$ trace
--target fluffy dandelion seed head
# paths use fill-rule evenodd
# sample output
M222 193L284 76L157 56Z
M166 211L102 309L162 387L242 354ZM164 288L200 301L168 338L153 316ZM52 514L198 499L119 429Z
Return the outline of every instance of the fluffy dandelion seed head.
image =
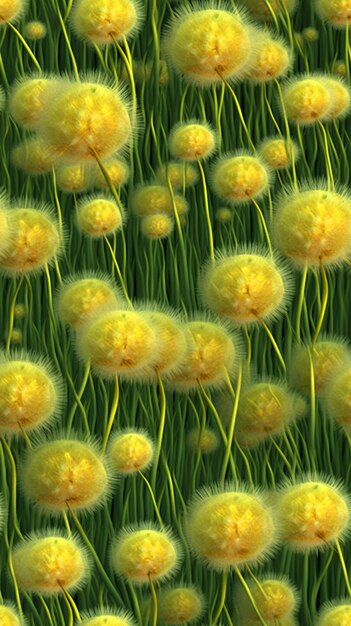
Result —
M39 40L45 38L47 31L47 27L43 22L39 21L29 21L24 26L24 35L26 39L33 40Z
M316 622L316 626L350 626L351 622L351 605L347 600L336 603L337 602L330 603L322 609L320 613Z
M155 184L157 185L140 185L134 192L131 203L132 210L137 217L145 217L151 215L165 214L172 215L174 214L172 199L171 195L167 186ZM188 205L185 199L182 195L175 193L174 198L175 209L180 217L188 212Z
M8 106L10 114L15 121L27 129L32 129L37 127L46 106L48 92L55 82L54 79L42 77L34 78L25 77L17 82L13 86L10 92ZM0 5L0 15L1 13L1 3Z
M334 419L336 423L344 429L348 435L351 435L351 367L350 362L343 364L343 369L338 369L331 377L328 385L326 388L326 402L329 415Z
M340 339L332 337L325 337L319 339L315 344L314 349L310 346L298 344L294 349L288 367L288 372L291 385L296 389L308 395L310 394L310 355L311 353L313 368L315 389L317 394L324 394L330 381L332 376L349 363L351 359L351 354L350 349L346 342Z
M287 73L292 63L292 55L290 50L283 39L272 38L268 33L257 37L255 51L249 68L247 72L247 77L251 80L258 83L266 82L281 77Z
M46 362L38 360L30 360L24 356L16 355L8 359L1 355L0 364L0 432L9 435L19 433L23 430L30 431L46 423L54 417L60 408L62 397L61 383L52 373Z
M85 552L75 537L64 538L57 533L53 534L48 533L47 536L37 537L32 537L14 547L13 555L13 567L19 589L26 592L48 595L59 593L63 590L70 591L80 586L84 583L89 573L89 561Z
M203 612L204 606L204 602L202 594L194 587L190 586L180 586L162 590L158 597L158 611L160 622L169 625L175 625L187 623L192 621L198 619Z
M331 107L329 111L329 116L333 119L339 119L346 116L349 113L351 105L351 89L343 79L338 77L333 77L327 76L324 80L327 87L331 93Z
M61 321L74 328L78 328L88 320L90 316L102 311L111 309L115 309L122 304L123 300L117 289L113 285L108 277L96 275L92 273L82 278L71 277L64 282L58 293L57 300L57 309L58 315Z
M89 613L86 617L84 614L81 615L82 619L80 623L83 626L135 626L135 622L129 613L119 611L117 612L113 611L109 609L103 609L93 614Z
M145 319L150 321L154 328L157 337L158 347L158 354L148 374L154 380L158 373L162 377L167 377L178 371L181 367L187 351L187 335L179 317L172 309L158 310L156 308L153 310L147 310L143 312Z
M149 582L149 578L163 580L172 575L178 569L180 555L178 543L167 529L158 530L151 528L132 528L121 532L112 550L112 564L117 573L123 576L133 582L141 584Z
M250 252L234 255L225 255L214 263L209 264L204 269L200 282L200 291L204 304L217 314L228 318L237 324L246 324L255 323L260 320L266 321L277 316L282 311L291 292L291 276L283 265L275 259L263 254Z
M145 431L130 431L115 433L111 438L108 452L112 468L119 473L127 475L136 473L139 471L143 471L149 467L152 462L154 451L154 443Z
M180 370L169 378L171 385L180 391L186 392L190 389L196 389L200 383L204 386L219 387L225 384L227 373L232 374L235 370L238 362L239 352L236 336L231 333L223 323L198 320L194 320L185 324L184 329L188 337L187 350Z
M157 335L153 326L142 313L126 310L117 310L109 312L105 312L99 315L84 326L78 336L78 352L85 362L90 361L97 374L109 377L119 374L123 376L136 376L144 374L152 366L158 355L158 348Z
M64 192L73 193L80 193L86 191L90 183L90 173L87 169L85 163L75 163L73 164L62 165L57 168L56 177L57 187Z
M227 207L222 207L218 209L217 208L215 215L217 221L223 224L229 223L232 219L233 215L233 212Z
M168 179L169 179L171 185L174 190L182 190L183 188L187 189L195 184L198 180L198 173L195 167L190 163L184 163L175 161L171 161L166 165L160 165L156 171L157 181L163 185L167 185Z
M214 151L216 147L216 136L214 132L207 123L191 122L177 124L172 130L169 137L169 149L172 157L187 161L195 161L199 159L203 159L211 155Z
M90 42L102 46L113 43L113 40L119 40L123 41L124 37L132 36L137 31L140 24L141 12L141 6L138 0L102 0L76 0L71 13L71 23L77 35Z
M0 622L1 626L24 626L23 620L19 616L17 611L13 605L7 604L0 604Z
M174 221L170 215L160 213L160 214L147 215L141 219L140 229L143 235L149 239L154 240L162 239L168 237L172 232L174 228Z
M85 197L77 204L76 219L77 227L87 236L95 238L99 238L117 231L121 229L125 220L125 216L120 207L116 203L113 197L100 195Z
M269 624L274 623L285 624L285 619L290 617L297 607L297 601L296 590L289 580L283 577L279 578L275 577L267 576L259 579L259 585L252 581L248 583L250 591L258 609L262 616ZM237 596L237 602L240 607L240 613L243 618L252 619L256 623L257 617L250 600L243 589L238 589Z
M51 171L56 161L55 157L50 148L40 139L36 137L26 138L25 141L14 147L11 151L11 161L14 166L29 175L38 175L47 173Z
M100 454L93 445L76 440L64 439L57 439L43 444L30 450L23 467L22 476L24 493L44 511L55 513L59 513L67 509L67 503L74 510L88 510L103 504L108 491L109 483L109 476L107 468Z
M263 497L258 493L246 493L242 491L227 491L205 495L199 494L190 507L186 521L186 531L190 546L196 555L204 559L207 564L218 570L222 570L232 566L238 566L259 560L269 552L276 538L275 528L272 514Z
M6 254L11 244L12 233L10 224L9 215L8 209L7 209L5 196L0 196L0 231L1 235L0 244L0 258Z
M232 156L225 156L220 158L215 165L212 174L212 186L216 194L223 199L235 203L245 203L252 199L256 199L268 191L271 175L269 168L263 160L259 157L246 154L239 154Z
M109 179L114 187L118 187L126 183L129 177L129 168L127 162L121 158L117 157L112 157L102 162L107 172ZM93 186L99 189L108 190L108 185L104 177L98 164L93 163L91 167L90 175L92 179Z
M318 40L319 38L319 33L317 29L313 27L307 27L303 29L302 34L303 38L308 42L312 43Z
M350 519L350 505L349 498L343 492L340 486L331 482L326 482L319 480L307 480L309 481L284 487L278 495L276 503L278 519L281 523L284 541L293 549L297 551L304 551L324 547L329 543L339 540L348 530Z
M165 50L171 63L177 72L181 74L188 80L203 86L209 85L225 79L232 79L240 77L250 61L252 45L251 36L251 30L244 15L238 12L234 13L228 10L217 8L203 8L199 5L197 9L193 7L178 12L170 25L165 41Z
M20 18L23 14L26 9L28 4L28 0L0 0L0 26L8 22L12 23Z
M271 137L264 140L259 146L258 151L261 157L268 165L273 170L279 170L287 168L292 165L292 152L294 157L294 162L296 162L299 155L299 151L296 143L292 141L288 142L285 138Z
M0 260L0 270L10 275L27 273L35 271L42 268L48 263L52 261L55 256L59 251L61 240L56 221L52 216L50 211L43 209L26 207L12 208L8 214L11 229L13 234L11 238L11 242L4 257Z
M290 391L285 384L271 381L263 381L248 385L241 393L236 421L236 428L235 435L238 441L241 446L254 446L267 438L281 433L288 424L298 417L301 404L300 398Z
M264 21L273 20L272 14L265 0L243 0L245 6L255 18ZM290 14L294 11L297 5L297 0L270 0L269 3L273 13L276 17L285 15L285 10Z
M289 193L284 193L278 202L273 226L275 243L283 255L289 257L300 267L311 266L319 267L321 261L326 265L338 264L348 259L351 252L351 198L344 194L331 191L321 188L316 188Z
M325 21L335 28L344 28L351 23L351 0L314 0L314 8L320 19Z
M187 439L187 443L189 447L192 451L197 453L199 451L203 454L210 454L214 452L218 448L219 444L219 439L217 433L213 430L205 427L202 431L200 428L195 428L188 433Z
M325 76L312 74L301 77L297 76L290 80L282 89L282 97L286 114L289 121L302 125L308 125L329 118L330 112L332 105L332 95L325 82Z
M68 80L61 79L50 92L50 98L41 117L38 129L41 136L59 156L68 160L81 161L93 161L95 151L100 158L107 158L127 144L131 136L131 123L128 107L120 91L101 82L93 81L88 79L79 83Z

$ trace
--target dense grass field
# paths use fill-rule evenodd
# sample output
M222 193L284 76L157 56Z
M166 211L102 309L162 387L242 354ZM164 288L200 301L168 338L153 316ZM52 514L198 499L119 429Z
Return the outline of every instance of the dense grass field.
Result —
M208 626L351 626L351 353L349 343L351 334L350 43L351 2L347 0L257 0L196 2L177 0L0 0L0 626L150 626L195 623Z

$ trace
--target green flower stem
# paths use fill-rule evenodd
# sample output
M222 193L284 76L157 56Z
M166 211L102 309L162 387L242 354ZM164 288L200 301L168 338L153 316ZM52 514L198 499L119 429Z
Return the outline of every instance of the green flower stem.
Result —
M115 387L113 399L110 411L107 427L104 435L102 447L102 453L105 453L109 437L116 417L119 401L119 381L117 373L115 379Z

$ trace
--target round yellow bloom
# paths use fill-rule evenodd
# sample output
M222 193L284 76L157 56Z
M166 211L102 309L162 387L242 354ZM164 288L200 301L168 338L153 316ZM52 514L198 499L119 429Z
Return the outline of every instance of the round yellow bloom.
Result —
M43 22L39 21L29 21L24 26L24 34L25 38L32 40L37 40L42 39L47 35L47 30L46 26Z
M325 83L331 94L331 107L329 111L329 116L333 119L338 119L344 116L349 112L351 104L351 92L350 88L345 81L341 78L329 77L329 76L324 79Z
M199 428L195 428L189 432L187 438L187 442L190 448L196 453L200 451L203 454L209 454L214 452L218 448L219 444L219 439L215 431L208 428L202 430Z
M251 49L251 31L246 22L239 14L224 10L213 8L193 10L193 6L191 9L186 9L176 15L171 24L166 41L166 50L173 66L179 73L183 74L185 78L201 85L206 85L228 79L240 77L250 61Z
M232 219L233 215L233 212L227 207L222 207L218 209L217 208L215 215L217 221L223 224L229 223Z
M216 138L214 132L207 123L182 123L175 126L171 132L169 139L169 149L172 156L187 161L194 161L208 157L212 154L216 147Z
M17 123L28 129L36 128L42 117L46 106L46 101L49 90L55 82L54 79L38 77L39 78L31 78L25 77L13 85L10 93L8 106L10 114ZM1 0L0 1L0 16L1 14Z
M14 21L19 19L25 10L28 4L28 0L0 0L0 25L10 22L13 23Z
M241 392L236 420L236 426L235 435L238 441L241 446L252 446L259 443L268 437L281 433L287 425L299 416L303 401L294 394L283 384L269 381L265 382L263 381L249 385Z
M288 143L285 138L271 137L264 140L259 146L258 151L261 157L268 165L272 170L279 170L287 168L292 165L292 152L294 157L294 162L296 162L299 155L299 151L297 145L292 140Z
M148 215L142 218L140 227L143 235L149 239L154 240L162 239L168 237L172 232L174 228L174 222L171 216L162 213L160 214Z
M155 379L159 374L162 377L167 377L180 370L187 351L187 337L186 330L172 310L166 311L152 310L143 312L145 319L150 321L154 327L157 338L158 346L158 353L156 359L147 374L151 378Z
M325 82L323 75L312 75L304 77L296 77L285 85L282 89L282 96L285 110L288 120L297 123L295 124L306 125L312 124L318 121L322 121L329 117L332 104L332 95Z
M32 137L27 139L12 149L11 154L11 162L19 169L20 169L29 175L35 175L44 174L52 170L56 160L50 148L41 140L36 137Z
M129 176L129 168L127 164L122 158L112 157L103 161L104 167L113 186L118 187L126 183ZM109 190L109 188L98 164L92 163L90 172L89 173L91 177L93 186L99 189Z
M333 73L341 77L345 77L346 73L346 65L344 61L339 59L334 62L332 68Z
M154 453L154 443L147 434L141 431L128 431L121 433L116 433L111 439L109 447L109 457L113 468L118 472L122 474L131 474L136 473L140 470L145 470L151 464Z
M113 613L108 609L102 609L92 615L90 612L88 616L81 615L82 619L81 626L134 626L134 622L130 614L125 612L118 611Z
M22 626L23 623L14 607L10 605L0 604L0 622L2 626Z
M198 497L189 509L186 525L187 536L190 546L196 555L204 559L207 564L219 570L242 565L256 561L268 554L275 540L275 530L273 518L271 511L267 506L263 497L257 493L253 494L232 490Z
M76 217L77 227L86 235L90 237L97 238L110 234L119 230L123 227L125 217L120 208L112 197L104 196L91 196L83 198L77 206Z
M63 191L70 193L80 193L87 190L90 182L88 172L85 163L78 163L76 164L72 164L59 166L56 172L56 177L57 187Z
M351 0L314 0L314 4L315 10L319 17L327 22L332 26L336 28L344 28L351 23Z
M172 199L171 195L167 186L159 185L140 185L135 191L132 198L131 206L135 215L142 218L151 215L167 214L173 216L174 213ZM175 209L179 216L184 215L188 210L188 205L185 199L182 195L176 193L174 196Z
M286 74L292 62L292 57L291 52L284 41L279 39L274 39L269 35L260 35L255 42L255 48L251 64L247 72L247 77L253 81L260 83L269 81L280 77Z
M311 43L317 41L319 38L319 33L317 29L313 27L307 27L303 29L302 34L303 38L307 41Z
M321 189L310 189L310 190L287 193L283 196L278 204L274 221L274 235L276 244L283 254L289 257L301 267L308 266L319 266L321 261L326 265L337 264L348 259L351 252L351 199L342 194Z
M131 122L127 106L118 90L102 83L86 80L79 83L61 79L50 92L47 104L41 118L38 130L41 136L60 157L76 161L93 160L95 152L100 158L106 158L124 147L131 137Z
M326 547L328 543L338 540L347 532L350 520L350 505L349 500L338 486L318 480L312 480L285 487L277 496L277 514L282 528L283 538L293 550L301 551Z
M238 324L248 324L276 317L282 310L291 291L291 276L286 271L284 267L277 264L276 260L262 254L245 253L229 256L224 256L208 266L203 273L200 284L200 288L204 304L216 313L226 317Z
M326 388L326 398L328 413L329 416L334 419L336 423L344 429L349 436L351 433L351 366L349 362L347 363L343 363L343 367L337 370L334 375L331 376L328 386Z
M222 199L227 200L233 203L244 203L259 197L267 191L270 183L270 172L265 162L256 156L244 155L237 154L237 155L220 158L215 165L212 176L212 185L215 192Z
M60 385L48 369L44 362L37 362L16 358L10 359L3 359L0 363L0 432L8 434L20 433L22 430L29 431L42 425L55 416L60 407L61 395Z
M126 578L135 583L149 583L149 578L161 580L167 578L175 572L179 563L179 548L171 533L167 529L157 530L152 528L132 529L121 532L112 551L112 563L115 570Z
M157 358L158 352L157 336L154 328L144 315L135 311L121 310L102 313L95 319L83 326L78 336L78 351L86 363L89 359L98 374L106 376L114 376L118 374L133 377L144 374Z
M198 179L198 173L195 167L190 163L183 163L175 161L171 161L166 165L161 166L156 170L156 174L158 182L163 185L167 185L168 178L173 190L179 190L186 189L194 185Z
M201 320L185 323L184 329L188 337L187 349L180 369L170 377L171 385L178 389L186 391L198 387L200 383L204 386L222 386L226 380L227 373L232 374L238 364L238 347L236 343L236 337L229 332L225 326L215 323Z
M263 21L271 20L273 19L272 14L265 0L244 0L244 6L246 6L253 15L256 18ZM290 14L293 12L297 4L297 0L269 0L269 3L274 15L278 17L281 16L285 17L285 10Z
M310 394L310 361L309 352L311 353L314 375L315 390L317 394L324 394L328 384L337 371L345 367L351 360L351 352L346 342L332 337L325 337L318 340L315 345L313 350L311 346L301 345L297 345L293 351L291 359L289 363L288 370L289 375L292 386L298 390L308 395Z
M75 589L85 582L89 571L89 562L84 551L74 537L65 538L55 534L42 537L33 537L21 543L14 548L13 555L13 567L19 589L23 591L48 595L62 592L63 589L67 591Z
M316 623L316 626L350 626L351 622L351 604L345 602L337 603L333 602L322 610Z
M77 328L87 321L93 315L104 310L115 309L121 305L123 301L121 297L113 286L108 277L100 277L92 275L76 279L72 277L65 282L60 289L57 300L57 307L59 318L65 323L74 328Z
M0 197L0 231L1 235L0 242L0 258L6 254L11 244L11 229L9 217L9 213L6 206L6 201L5 197Z
M267 577L263 579L259 579L259 585L255 582L248 582L249 588L256 605L264 620L269 624L277 623L278 624L285 624L284 618L289 618L296 609L296 590L287 579ZM256 620L258 619L251 602L244 590L240 589L237 593L237 602L242 618Z
M194 587L177 587L166 589L160 592L158 599L158 613L160 622L169 625L175 625L187 623L199 618L203 611L203 607L204 603L202 594Z
M45 511L54 512L61 512L67 509L67 505L76 510L89 509L98 505L103 501L108 489L109 476L104 463L99 454L92 445L77 440L57 439L43 444L31 450L24 465L22 481L25 494Z
M56 222L48 211L35 208L24 207L11 209L8 214L10 226L13 233L9 247L0 262L0 270L11 275L18 273L28 273L34 271L43 267L52 260L59 250L60 244L60 236Z
M121 40L135 32L139 25L140 11L140 4L135 0L114 0L111 4L111 0L76 0L72 10L71 16L72 26L78 35L92 43L100 45L112 44L114 40Z

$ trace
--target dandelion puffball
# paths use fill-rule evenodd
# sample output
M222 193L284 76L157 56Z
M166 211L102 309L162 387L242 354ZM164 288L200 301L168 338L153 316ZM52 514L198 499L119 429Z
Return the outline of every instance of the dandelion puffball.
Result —
M100 0L76 0L73 6L71 17L72 26L78 36L94 44L101 45L112 44L114 40L119 41L135 33L140 23L141 6L138 0Z
M255 40L256 44L252 60L246 75L251 80L258 83L262 83L282 77L289 69L292 63L292 54L286 43L282 39L274 38L267 34L257 35Z
M275 541L276 534L273 516L262 495L258 493L249 493L227 489L229 490L211 494L206 493L198 495L190 506L186 520L186 532L189 544L196 555L201 558L209 565L218 570L239 566L259 560L269 553Z
M284 107L286 115L289 121L302 125L308 125L313 124L319 121L323 121L329 117L332 104L332 94L325 81L323 75L316 74L301 76L296 76L285 84L282 88L282 104Z
M186 354L188 345L188 338L184 327L176 313L171 310L168 311L156 310L143 311L144 318L152 323L157 337L158 347L158 355L147 374L152 379L156 379L159 374L162 377L168 377L180 370Z
M62 396L61 382L53 375L46 362L28 357L16 355L10 358L2 356L0 363L0 432L10 435L32 430L45 424L55 417L60 408Z
M283 577L275 577L267 575L263 578L260 577L257 582L253 581L248 582L248 586L256 605L264 620L269 624L276 623L285 624L285 618L291 617L297 607L296 589L289 580ZM245 590L241 588L237 590L237 602L241 618L255 620L257 616L250 600Z
M288 142L285 138L275 137L268 137L258 146L258 152L261 157L268 165L273 170L279 170L287 168L292 165L292 155L294 158L294 163L298 159L299 151L296 143L291 140Z
M161 214L156 214L144 216L141 220L140 228L141 232L147 239L154 240L160 240L169 237L172 232L174 228L174 221L171 216L166 214L160 213Z
M26 9L28 4L28 0L0 0L0 26L8 22L12 23L20 18Z
M195 161L199 159L204 159L212 154L216 147L216 136L214 132L207 123L193 122L177 124L172 130L169 137L169 149L172 156L181 160L188 161Z
M343 537L348 530L350 519L350 504L349 497L344 494L340 486L320 480L307 480L307 481L285 486L277 495L277 506L276 511L283 533L282 538L293 550L302 551L326 547L328 543L332 543Z
M122 611L114 611L110 609L103 608L96 611L90 611L86 614L81 614L81 626L135 626L135 623L132 617L129 613Z
M114 198L102 195L92 195L94 196L83 197L81 201L77 204L76 213L76 222L78 229L87 236L97 238L116 232L122 228L125 218L123 209L117 205Z
M131 123L128 107L119 90L106 84L88 79L78 82L67 79L60 79L50 91L45 109L42 114L38 128L39 135L50 145L57 155L68 160L82 161L86 160L90 161L94 159L95 152L99 158L107 158L127 144L131 136Z
M150 322L139 312L127 310L117 310L102 313L83 326L78 336L77 348L80 355L85 362L90 361L92 366L98 374L110 377L120 374L129 377L133 377L144 374L157 358L158 350L157 336L154 328Z
M149 583L149 579L164 580L173 574L178 568L181 554L178 543L168 529L157 530L154 528L134 528L122 531L118 537L112 549L112 564L117 573L137 584Z
M55 83L55 79L42 77L29 78L26 76L20 80L15 82L10 91L8 104L9 112L15 122L27 129L32 129L36 128L44 112L46 105L46 100L49 89ZM1 13L1 5L0 7L0 15Z
M311 266L318 267L322 261L325 265L337 264L348 259L351 253L351 199L347 195L320 188L313 188L289 193L285 193L277 204L273 226L275 243L283 255L289 257L300 267Z
M71 276L63 282L59 289L56 302L58 315L61 321L74 328L78 328L93 315L104 310L115 309L119 307L124 301L118 291L113 285L109 277L96 275L93 273L88 274L81 277Z
M57 223L47 208L18 207L14 206L8 213L9 224L12 231L11 241L4 256L0 260L0 271L10 275L23 274L36 271L43 268L46 264L51 262L55 256L59 251L61 239Z
M193 586L179 586L161 590L158 599L158 611L160 622L170 626L187 623L197 620L203 612L204 606L204 602L203 595Z
M316 12L320 19L325 21L335 28L346 28L351 22L351 0L314 0L313 4Z
M217 314L228 318L237 324L248 324L276 317L282 310L291 292L291 277L285 268L273 258L263 254L248 253L224 256L207 266L204 270L200 280L200 290L203 302L207 306Z
M316 626L348 626L351 622L351 603L347 600L338 602L331 602L321 610L319 614L316 622Z
M336 370L331 377L326 388L326 403L328 414L337 424L343 428L348 435L351 435L351 365L350 362L344 363L342 368L336 368Z
M26 592L47 595L59 593L64 590L69 592L81 586L86 580L89 574L89 561L85 551L75 537L64 538L57 533L51 535L48 531L47 536L32 536L26 540L19 543L13 550L13 567L19 589Z
M89 510L103 503L109 487L109 474L101 456L94 446L77 440L63 439L57 439L44 443L30 450L23 466L22 479L24 493L44 511L60 513L69 507L76 510Z
M241 77L250 60L252 47L251 30L246 21L239 13L215 8L196 9L192 7L177 13L171 23L165 41L165 50L171 63L177 71L187 79L199 85L209 85L216 82Z
M268 190L271 177L270 171L265 162L258 156L253 156L246 154L238 154L221 157L215 164L212 174L212 188L219 197L232 203L245 203L253 199L257 199Z
M111 464L114 470L122 474L131 474L147 469L152 461L154 453L154 443L146 433L142 431L134 431L130 431L115 433L111 438L108 451Z
M0 624L3 626L24 626L22 618L20 618L15 607L10 604L0 604Z

